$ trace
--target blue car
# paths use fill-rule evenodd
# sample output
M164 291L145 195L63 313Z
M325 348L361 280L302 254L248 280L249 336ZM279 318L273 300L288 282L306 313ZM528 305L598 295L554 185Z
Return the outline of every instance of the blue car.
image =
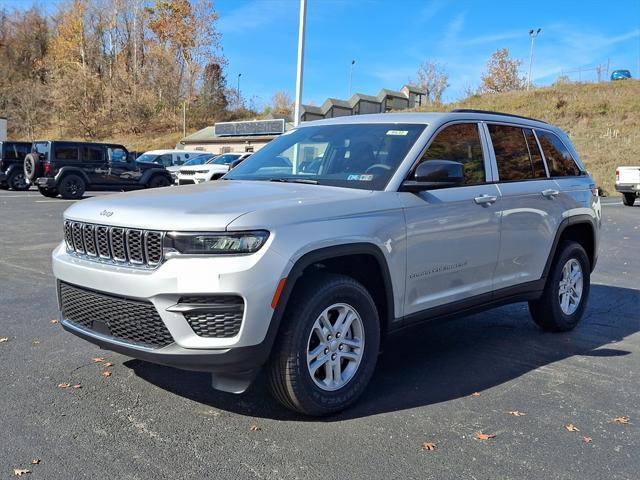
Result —
M613 81L617 80L632 79L631 74L629 70L614 70L611 75L610 79Z

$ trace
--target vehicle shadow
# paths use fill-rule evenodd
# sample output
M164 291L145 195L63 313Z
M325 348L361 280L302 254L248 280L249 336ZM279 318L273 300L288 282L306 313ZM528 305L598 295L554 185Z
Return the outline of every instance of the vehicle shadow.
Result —
M628 355L633 353L613 347L600 348L640 331L640 291L603 285L592 285L589 305L584 320L574 331L565 333L544 333L530 319L526 304L516 304L445 322L439 322L415 327L393 336L379 358L377 368L369 386L355 406L340 414L321 419L329 422L362 417L443 402L486 390L519 377L531 371L575 355L601 357ZM253 417L287 420L306 418L282 408L270 395L263 375L241 396L211 390L209 374L183 371L131 359L125 363L135 374L161 388L211 407Z

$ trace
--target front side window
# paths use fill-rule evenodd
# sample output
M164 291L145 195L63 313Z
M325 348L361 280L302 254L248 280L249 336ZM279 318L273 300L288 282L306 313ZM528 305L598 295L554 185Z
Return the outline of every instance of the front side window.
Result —
M108 152L109 160L112 162L127 162L127 156L126 152L123 148L115 147L110 147L108 148Z
M382 190L425 128L425 124L391 124L355 124L313 125L302 127L280 136L253 154L224 177L224 179L286 181L296 181L370 190Z
M486 182L486 176L483 152L477 123L459 123L447 127L440 131L434 139L422 157L420 162L435 160L448 160L463 163L464 185L472 185Z
M551 177L574 176L579 176L581 172L570 153L559 138L553 133L542 130L535 130L544 154Z
M59 160L72 161L77 161L79 158L79 151L78 147L60 146L55 146L55 158Z
M498 172L500 181L510 181L530 179L534 178L532 165L528 146L522 128L518 127L504 125L490 124L488 126L495 155Z

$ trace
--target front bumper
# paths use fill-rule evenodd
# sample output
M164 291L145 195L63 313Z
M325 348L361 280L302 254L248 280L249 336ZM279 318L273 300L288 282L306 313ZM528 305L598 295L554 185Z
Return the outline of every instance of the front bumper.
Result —
M621 193L635 193L636 195L640 195L640 184L628 183L630 184L624 183L622 184L616 184L615 187L616 191L620 192Z
M116 297L148 302L152 304L173 340L171 344L157 348L126 341L82 326L72 321L61 312L62 325L66 330L101 347L143 360L189 370L233 373L257 370L266 361L274 338L271 331L273 311L270 305L280 277L273 272L285 272L289 262L270 248L268 243L254 255L219 257L180 256L168 259L155 270L142 269L101 263L77 257L68 253L63 242L52 254L54 276L59 281ZM232 337L213 338L197 335L183 314L172 308L183 296L214 295L239 295L244 301L244 312L239 332Z
M7 182L7 174L4 172L0 172L0 185L5 185Z

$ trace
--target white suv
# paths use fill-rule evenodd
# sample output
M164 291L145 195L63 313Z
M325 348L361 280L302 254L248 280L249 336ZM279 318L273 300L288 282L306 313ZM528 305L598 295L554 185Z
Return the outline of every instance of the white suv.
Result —
M307 123L268 144L218 181L170 189L165 188L93 198L71 206L65 213L64 240L52 254L64 329L102 347L141 359L180 368L212 372L214 388L237 393L244 391L264 365L274 394L286 407L312 415L324 415L347 407L363 392L373 373L382 339L395 330L440 317L450 317L511 302L528 301L533 320L545 330L571 330L583 316L589 295L590 275L596 263L601 214L597 190L565 133L542 121L489 112L457 111L449 113L406 113L351 116Z
M177 174L177 183L180 185L196 184L218 179L228 172L231 166L238 164L250 156L252 153L227 153L211 158L205 163L197 165L186 165L180 168Z

